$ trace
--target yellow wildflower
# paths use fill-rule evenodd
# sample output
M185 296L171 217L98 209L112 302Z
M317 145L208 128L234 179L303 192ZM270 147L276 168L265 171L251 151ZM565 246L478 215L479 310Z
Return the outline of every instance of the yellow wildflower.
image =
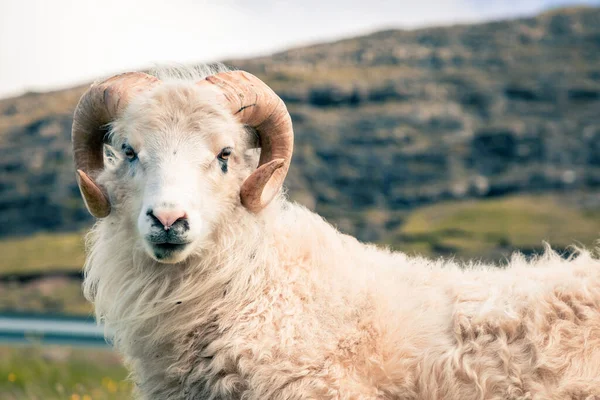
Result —
M117 391L117 385L114 381L110 380L107 385L107 388L109 392L114 393Z

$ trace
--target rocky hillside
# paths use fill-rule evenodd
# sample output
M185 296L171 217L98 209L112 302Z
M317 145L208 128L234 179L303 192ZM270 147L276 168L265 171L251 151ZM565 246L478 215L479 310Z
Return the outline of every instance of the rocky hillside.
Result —
M401 225L406 211L421 205L452 199L489 197L526 192L566 191L586 194L586 201L597 201L589 194L600 190L600 8L575 8L553 11L531 18L474 25L424 29L412 31L388 30L361 37L287 51L268 57L227 62L259 75L281 95L289 106L295 125L297 147L287 183L291 197L320 212L343 229L365 240L380 240L384 231ZM49 93L32 93L0 102L0 236L19 235L40 231L74 230L90 223L75 185L69 142L72 111L84 87Z

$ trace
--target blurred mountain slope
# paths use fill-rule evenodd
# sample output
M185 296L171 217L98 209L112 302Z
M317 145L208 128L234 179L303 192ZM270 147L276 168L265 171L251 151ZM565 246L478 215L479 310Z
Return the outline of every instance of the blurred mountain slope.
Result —
M267 57L245 60L232 60L227 63L257 74L273 87L287 103L296 127L296 148L287 183L290 196L325 216L345 231L368 241L387 241L389 231L401 226L408 212L418 206L449 200L492 197L535 192L569 192L573 207L597 207L600 200L592 194L600 190L600 8L572 8L552 11L532 18L411 31L387 30L366 36L290 50ZM29 234L38 231L71 231L90 224L75 184L70 149L71 114L85 86L43 94L32 93L0 102L0 236ZM384 215L376 220L370 217L375 211Z

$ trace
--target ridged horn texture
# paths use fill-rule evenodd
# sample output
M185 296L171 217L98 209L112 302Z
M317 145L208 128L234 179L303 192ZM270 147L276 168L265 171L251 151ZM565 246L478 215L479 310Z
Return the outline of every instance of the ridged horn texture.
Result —
M111 205L106 190L99 185L94 180L103 169L103 146L107 132L106 125L118 117L132 96L149 89L159 82L158 78L139 72L120 74L110 78L101 83L92 85L82 96L74 112L72 131L72 141L75 166L77 171L76 178L81 193L89 212L98 219L110 215Z
M216 86L224 97L224 101L234 115L244 124L254 128L258 133L260 142L261 152L258 168L246 179L241 188L240 196L242 204L251 212L258 212L268 205L277 194L282 186L290 164L293 151L293 128L291 118L282 99L263 82L252 74L242 71L233 71L210 76L198 83L202 85L211 84Z

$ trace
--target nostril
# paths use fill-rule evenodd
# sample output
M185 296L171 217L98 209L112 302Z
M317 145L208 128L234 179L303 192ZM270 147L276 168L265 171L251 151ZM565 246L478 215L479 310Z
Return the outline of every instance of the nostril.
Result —
M158 224L162 226L167 230L176 222L178 221L187 219L187 214L182 210L173 209L165 210L155 210L149 209L147 213L154 221L154 223Z
M154 225L157 225L162 226L162 222L155 216L153 211L152 209L148 209L148 210L146 213L146 214L151 220Z

